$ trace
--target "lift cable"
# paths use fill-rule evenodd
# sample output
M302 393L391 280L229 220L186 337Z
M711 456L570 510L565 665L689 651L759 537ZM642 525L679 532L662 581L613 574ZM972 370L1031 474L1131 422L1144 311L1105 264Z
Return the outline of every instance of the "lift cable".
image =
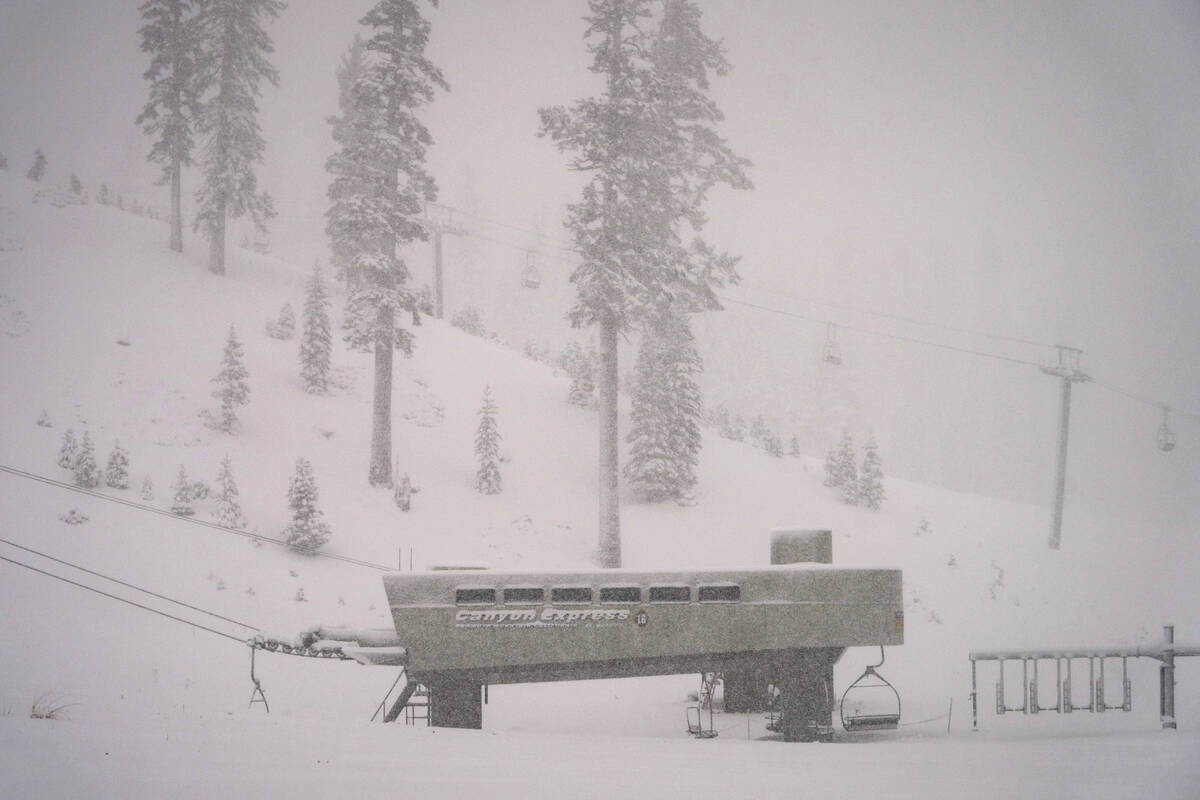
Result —
M1124 396L1134 401L1159 408L1168 407L1172 415L1188 418L1194 421L1200 421L1200 414L1195 413L1180 409L1173 405L1162 401L1156 401L1105 381L1093 378L1093 383L1107 390Z
M246 640L238 637L147 606L55 574L4 556L0 556L0 561L7 562L58 580L150 612L239 643L246 644Z
M839 328L867 335L885 338L957 352L965 354L1029 366L1040 367L1038 362L936 342L837 323ZM718 295L718 300L777 315L798 319L822 325L828 325L830 320L823 319L794 312L769 307L725 296Z
M0 472L5 472L15 476L43 483L48 485L155 514L180 522L189 523L229 534L287 547L287 543L280 539L247 531L222 526L202 520L177 515L165 510L84 488L4 465L0 463ZM316 552L315 556L329 559L386 572L394 571L393 567L332 553Z
M864 309L848 304L841 304L814 298L800 296L774 289L742 283L741 286L751 291L774 295L795 301L846 311L857 314L896 321L914 325L939 329L954 333L977 336L1053 350L1057 346L1048 343L1004 334L999 334L959 327L937 322L916 319L884 311Z
M260 628L206 610L103 574L78 565L32 549L0 537L0 542L40 557L148 595L239 626L258 633Z

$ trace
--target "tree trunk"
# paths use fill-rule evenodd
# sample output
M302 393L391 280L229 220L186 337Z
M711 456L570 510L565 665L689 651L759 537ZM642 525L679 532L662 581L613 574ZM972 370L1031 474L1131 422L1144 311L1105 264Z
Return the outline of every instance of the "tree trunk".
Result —
M171 186L170 235L170 249L176 252L182 252L183 247L182 238L181 191L181 162L176 158L172 164Z
M209 270L214 274L225 275L225 244L226 222L226 205L223 199L218 201L214 220L209 228L209 242L210 246L209 261Z
M394 311L389 305L379 309L377 336L374 345L374 392L369 483L374 486L390 486L392 482L391 465L391 415L392 375L394 348L391 334L394 330Z
M620 517L618 489L619 483L618 379L618 333L616 320L610 315L604 315L599 326L599 373L597 377L597 393L599 420L599 533L598 556L599 566L603 568L616 568L621 566Z

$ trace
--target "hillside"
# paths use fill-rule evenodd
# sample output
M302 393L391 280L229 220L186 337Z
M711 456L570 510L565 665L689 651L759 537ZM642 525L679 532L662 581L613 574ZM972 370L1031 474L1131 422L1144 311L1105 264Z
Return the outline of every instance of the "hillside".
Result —
M102 464L117 439L131 455L132 489L105 493L137 504L144 477L155 485L151 506L166 510L177 471L212 483L221 458L230 455L251 531L277 538L289 520L285 492L297 458L311 459L332 536L328 553L390 566L473 559L515 568L586 566L596 537L594 414L566 403L567 381L549 367L431 319L418 328L414 358L397 361L393 426L398 466L421 488L409 513L398 510L389 493L365 485L371 384L371 359L335 343L335 388L326 396L310 396L300 389L296 342L269 338L263 328L285 302L300 309L308 267L232 249L228 276L209 276L197 238L182 257L166 250L166 225L105 206L34 203L36 186L6 171L0 176L0 344L5 432L0 443L0 517L5 539L264 629L289 630L318 621L387 625L378 570L330 559L314 558L31 480L11 470L70 482L55 460L65 430L89 431ZM954 729L965 730L970 648L1151 642L1172 622L1181 641L1200 641L1200 589L1194 579L1200 541L1169 509L1139 508L1128 520L1073 507L1071 536L1060 553L1045 550L1047 509L890 479L881 512L847 506L823 484L819 459L776 458L707 432L694 506L652 505L626 499L622 517L627 566L763 564L767 561L769 529L782 526L833 529L835 564L897 566L905 573L906 644L888 653L887 675L903 692L907 719L937 718L954 697ZM71 697L74 721L104 723L127 718L246 715L246 655L234 644L0 562L5 607L0 626L0 708L16 715L46 691ZM601 731L607 735L682 730L682 681L644 682L633 688L497 690L485 727L538 733ZM388 671L265 656L258 661L275 713L348 725L369 715L393 677ZM225 336L232 324L244 344L252 394L236 436L219 433L205 423ZM484 497L473 490L473 437L484 386L497 397L504 456L502 494ZM1135 714L1057 721L1054 730L1146 732L1157 727L1155 664L1134 664ZM1182 729L1200 729L1200 665L1182 664L1179 712ZM78 580L84 576L5 544L0 554ZM870 652L850 652L837 669L840 687L876 657ZM990 681L984 676L980 710L988 727L1014 727L991 716ZM60 519L74 508L88 519L75 526ZM199 505L197 518L209 520L211 506ZM648 711L627 699L661 704Z

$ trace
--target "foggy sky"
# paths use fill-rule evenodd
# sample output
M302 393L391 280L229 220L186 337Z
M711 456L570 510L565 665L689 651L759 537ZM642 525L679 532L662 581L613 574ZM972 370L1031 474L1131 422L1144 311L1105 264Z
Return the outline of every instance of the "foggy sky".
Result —
M886 2L853 4L766 0L702 0L706 31L724 40L733 73L714 82L731 146L753 161L754 192L719 191L711 201L710 239L742 257L743 295L808 312L814 307L760 292L766 289L1084 349L1092 372L1153 398L1200 411L1200 271L1200 107L1194 98L1200 82L1200 6L1192 2ZM535 138L538 106L570 102L595 90L582 37L583 0L448 0L429 12L433 25L430 53L452 86L425 114L436 143L430 157L444 203L561 239L560 212L579 186L550 142ZM0 148L14 170L27 170L35 146L46 150L53 180L77 171L89 188L103 181L128 194L165 203L166 190L150 187L157 169L144 161L149 143L133 124L145 94L136 0L26 0L0 8ZM324 253L325 158L333 147L324 118L336 110L334 70L369 3L295 0L271 27L282 86L264 88L261 119L268 146L259 181L277 201L272 247L306 266ZM198 185L194 170L185 177L185 197ZM1179 422L1195 441L1200 425ZM1135 408L1139 421L1158 412Z

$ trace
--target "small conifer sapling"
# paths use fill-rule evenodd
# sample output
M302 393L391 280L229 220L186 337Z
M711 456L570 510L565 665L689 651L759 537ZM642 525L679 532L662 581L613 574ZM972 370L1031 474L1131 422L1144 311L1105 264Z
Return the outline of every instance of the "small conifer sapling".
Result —
M116 442L109 456L106 467L104 479L106 487L118 489L127 489L129 485L129 461L127 452L123 449L119 442Z
M323 519L323 513L317 508L318 492L310 461L304 458L297 459L296 470L290 482L288 495L289 505L293 513L292 523L284 530L284 537L287 544L297 551L308 554L315 554L328 541L331 532L329 526Z
M101 473L95 457L95 449L89 432L85 430L80 446L78 456L75 463L74 473L76 485L85 488L94 488L99 486L101 481Z
M61 444L57 462L60 467L73 470L78 454L79 446L73 429L68 428L64 434Z
M482 494L495 494L501 492L501 478L499 470L499 444L501 439L496 422L496 407L489 387L485 387L482 406L478 414L480 419L475 438L475 451L480 464L475 480L475 488Z
M214 514L217 523L223 527L235 529L242 529L246 527L247 522L240 506L239 499L239 492L233 474L230 456L226 455L221 462L216 480L218 492Z
M173 496L171 512L176 515L188 517L193 516L195 512L193 505L194 498L193 491L194 484L188 477L185 469L181 464L173 490Z
M249 373L244 365L242 346L231 325L225 347L221 371L211 380L219 386L212 395L221 401L221 416L218 422L218 429L231 434L237 426L236 408L249 402L250 387L247 381Z

